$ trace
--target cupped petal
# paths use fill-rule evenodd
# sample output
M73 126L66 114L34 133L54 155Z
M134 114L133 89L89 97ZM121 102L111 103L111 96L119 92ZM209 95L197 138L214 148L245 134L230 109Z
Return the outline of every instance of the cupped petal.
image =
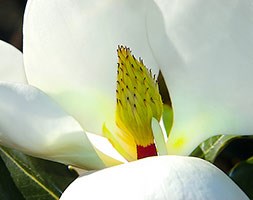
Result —
M90 169L100 169L110 165L123 163L101 152L96 147L92 145L89 139L92 135L88 137L74 118L61 109L55 102L42 92L34 87L24 84L18 84L0 83L0 144L6 146L17 149L30 155L80 167Z
M146 21L149 16L150 11L154 12L158 12L159 10L152 0L139 0L141 1L127 0L118 1L78 0L74 1L68 0L57 0L53 1L49 0L29 0L26 9L24 23L24 59L29 83L43 90L52 97L77 119L85 130L97 133L102 133L102 128L105 121L114 121L117 57L116 50L118 45L125 45L131 48L137 57L141 56L148 67L153 68L154 73L158 72L156 61L152 55L151 49L149 45L146 27ZM156 23L155 17L152 22Z
M169 88L174 111L174 122L172 132L168 141L168 151L171 153L189 154L200 142L214 135L221 134L239 134L244 135L253 134L253 93L252 95L253 83L252 75L253 71L253 39L252 35L253 31L253 5L251 1L229 0L221 1L217 0L213 1L205 2L198 0L193 0L182 3L175 0L166 1L160 0L155 0L161 11L164 27L158 31L165 41L159 48L153 44L158 37L150 31L150 43L156 56L159 57L160 65L167 84ZM168 47L173 50L165 51Z
M23 56L21 52L13 46L5 42L0 40L0 81L16 82L23 83L27 83L27 81L24 69L23 60Z
M67 188L61 197L60 200L77 199L132 199L140 200L171 199L175 200L184 199L229 199L234 200L241 199L249 199L234 182L221 171L212 164L198 158L174 156L161 156L159 157L148 158L122 165L110 168L96 172L90 175L84 176L77 179Z

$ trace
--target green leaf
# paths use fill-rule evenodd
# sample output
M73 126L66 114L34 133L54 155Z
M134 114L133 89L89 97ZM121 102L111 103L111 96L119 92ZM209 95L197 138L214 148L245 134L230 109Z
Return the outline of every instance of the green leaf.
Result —
M235 138L236 136L223 135L219 135L210 138L201 143L191 154L193 156L199 157L204 159L213 163L215 160L215 159L223 149L228 143L231 139Z
M168 137L171 130L173 122L173 111L172 104L168 88L166 84L165 80L161 71L160 70L157 78L159 90L159 92L162 98L163 104L163 113L162 117L164 126L167 134Z
M58 199L66 187L77 177L77 173L69 170L67 166L57 163L49 161L28 156L17 151L4 147L0 147L0 154L5 164L9 171L14 182L19 190L26 199L31 200L43 200Z
M163 106L163 113L162 117L164 126L167 134L167 138L168 137L172 127L173 121L173 112L172 108L165 104Z
M4 161L0 158L0 194L0 199L6 200L9 199L18 199L23 200L24 198L18 189L13 181L11 176L6 166L5 165Z
M247 160L248 163L253 165L253 157L252 157Z
M194 151L189 155L192 156L204 159L205 158L204 153L200 147L199 145L198 147L194 149Z
M252 191L253 185L253 157L252 157L246 161L243 161L238 164L230 171L229 175L237 184L248 196L251 199L253 199L253 189Z

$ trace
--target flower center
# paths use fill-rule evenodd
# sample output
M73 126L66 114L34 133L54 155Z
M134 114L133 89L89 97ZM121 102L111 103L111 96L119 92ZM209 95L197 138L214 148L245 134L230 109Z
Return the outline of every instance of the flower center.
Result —
M141 59L137 60L131 53L130 49L122 46L119 46L117 51L118 55L117 83L116 96L117 100L116 111L116 123L118 127L124 134L129 135L133 137L136 144L137 152L137 159L141 158L157 155L157 151L154 142L154 138L151 126L151 122L152 118L156 118L159 121L161 117L163 109L162 99L159 93L158 86L157 82L155 80L155 76L153 76L151 71L146 68Z

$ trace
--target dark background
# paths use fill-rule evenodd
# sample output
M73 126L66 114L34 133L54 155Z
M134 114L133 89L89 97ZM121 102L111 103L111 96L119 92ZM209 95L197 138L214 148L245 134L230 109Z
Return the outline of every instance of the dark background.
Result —
M22 29L23 15L25 7L27 1L25 0L0 0L0 39L12 44L16 47L21 50L22 48Z

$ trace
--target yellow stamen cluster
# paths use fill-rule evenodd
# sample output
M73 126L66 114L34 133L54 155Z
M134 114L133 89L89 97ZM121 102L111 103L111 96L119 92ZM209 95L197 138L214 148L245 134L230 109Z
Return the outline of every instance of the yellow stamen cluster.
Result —
M116 114L116 123L119 129L125 133L123 134L131 135L134 139L137 145L145 147L149 145L154 143L154 139L151 127L151 121L152 117L156 118L159 121L161 117L163 108L161 96L160 96L157 83L155 80L155 76L153 76L151 71L146 68L141 59L137 60L131 53L130 49L122 46L119 46L117 50L118 56L117 83L116 95L117 99Z

